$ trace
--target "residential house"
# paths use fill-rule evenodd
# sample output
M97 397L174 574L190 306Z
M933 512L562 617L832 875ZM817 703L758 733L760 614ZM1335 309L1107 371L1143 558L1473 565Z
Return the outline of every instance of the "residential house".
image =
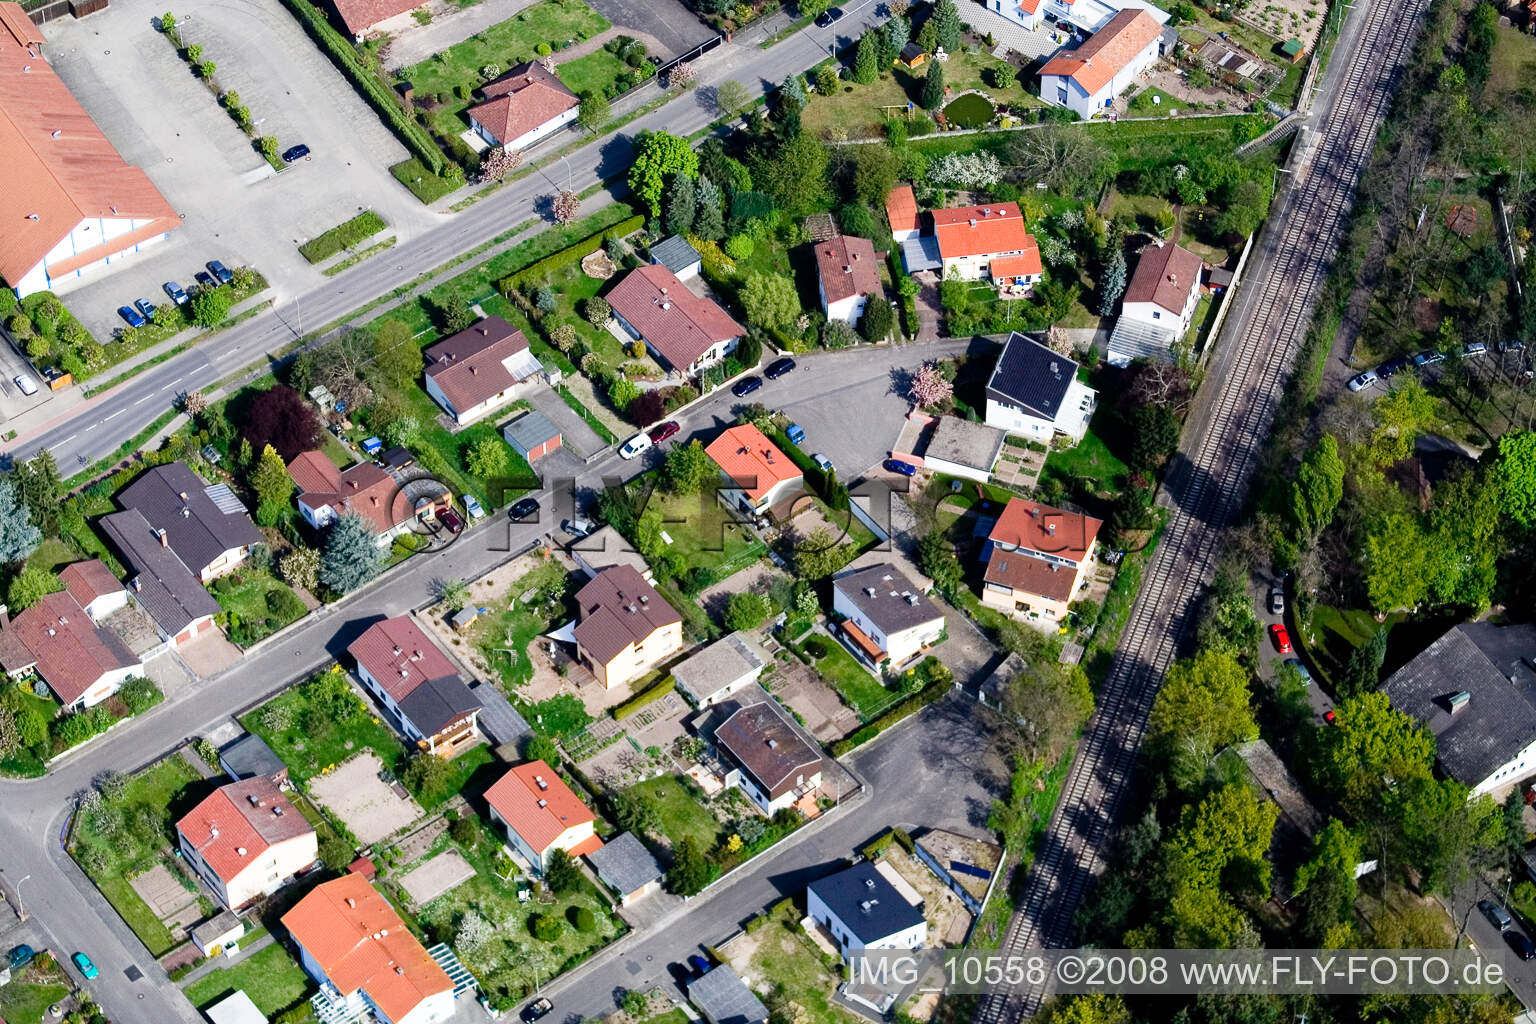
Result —
M608 689L625 685L683 647L682 617L631 565L614 565L602 570L576 594L580 614L573 632L580 660L589 667L600 683Z
M654 356L677 373L690 376L731 353L745 330L712 300L695 295L666 266L650 265L630 270L608 294L607 299L617 321L632 338L643 341Z
M531 351L527 336L500 317L492 315L425 349L425 388L429 395L460 426L476 421L528 393L535 386L543 368Z
M688 998L699 1011L705 1024L767 1024L769 1016L766 1006L728 965L719 963L700 977L687 983Z
M271 749L259 735L247 733L230 742L219 751L219 765L232 780L238 781L253 778L267 778L279 787L285 787L289 782L289 768Z
M715 730L715 744L741 770L735 780L765 813L771 815L814 794L822 782L823 762L821 754L794 729L772 702L763 701L735 710Z
M1078 364L1026 334L1014 331L1007 340L987 384L986 423L1010 433L1048 444L1059 433L1078 443L1086 435L1096 404L1096 391L1079 380Z
M892 188L887 197L885 207L893 241L898 245L920 235L922 226L919 210L911 184L903 183ZM920 54L922 49L916 48Z
M1040 69L1040 96L1046 103L1068 108L1085 120L1111 106L1115 98L1158 58L1161 48L1161 24L1147 9L1127 8L1118 12L1078 48L1059 52Z
M13 680L33 675L42 678L65 709L76 710L92 707L118 691L124 681L144 674L144 664L115 633L94 623L69 591L49 594L8 621L0 614L0 665Z
M807 915L830 933L845 959L852 954L868 950L921 948L927 942L927 928L922 897L887 861L864 861L811 883L807 888Z
M543 761L532 761L512 768L485 792L492 821L502 827L513 849L540 875L548 868L550 855L556 850L564 850L574 858L590 854L604 845L594 831L595 817L553 769Z
M388 33L402 29L413 23L407 16L416 8L424 5L423 0L328 0L328 4L342 24L346 33L359 43L372 33Z
M999 284L1031 286L1044 274L1037 242L1027 230L1018 203L1008 202L931 211L934 232L944 278L957 277L962 280L991 280Z
M729 480L718 493L718 498L728 506L747 516L759 516L804 491L804 479L802 470L752 423L726 428L705 450Z
M481 703L468 689L450 659L432 642L409 614L375 622L347 648L355 661L358 678L388 712L391 723L420 750L449 758L478 741L476 725Z
M829 320L838 319L854 326L862 314L867 300L885 301L878 262L870 240L853 236L837 235L814 244L822 308Z
M580 100L555 74L536 61L516 65L480 88L484 99L466 110L472 128L489 146L501 146L510 151L523 150L575 121L578 115Z
M414 518L412 502L403 489L389 473L372 462L361 462L342 471L321 451L308 451L300 454L288 464L288 472L298 489L297 505L303 519L317 530L328 528L345 512L354 512L362 516L372 528L381 547L408 529Z
M692 655L671 669L676 688L698 707L708 707L719 703L755 682L766 667L768 659L764 652L739 632L735 632Z
M1121 312L1108 343L1107 361L1112 365L1125 366L1137 358L1171 361L1175 358L1175 348L1187 335L1199 303L1204 264L1200 257L1174 242L1144 248L1122 299Z
M1438 762L1443 773L1470 788L1472 797L1498 793L1536 772L1536 626L1528 624L1498 626L1486 621L1454 626L1386 680L1382 687L1393 707L1419 720L1434 735Z
M214 618L222 609L207 590L196 572L188 568L170 547L168 533L152 527L140 510L129 510L103 516L98 523L121 557L131 575L126 586L132 598L149 614L162 638L174 645L180 645L215 627Z
M1096 33L1105 28L1114 16L1125 10L1142 9L1161 26L1169 20L1169 14L1143 0L987 0L986 6L1030 29L1060 28L1071 34L1075 32Z
M226 484L207 484L183 462L172 462L146 470L119 492L118 503L126 510L137 511L154 531L164 533L168 547L204 583L235 568L247 558L251 545L263 542L263 537L243 505Z
M842 575L833 581L833 611L843 617L837 625L857 655L872 668L878 670L888 665L893 669L899 669L940 641L946 631L943 612L934 604L891 563L880 563Z
M1027 499L1015 498L1010 500L990 532L982 557L986 564L981 599L983 604L1022 620L1054 626L1066 618L1069 604L1086 590L1101 521L1078 513L1058 510Z
M100 623L113 613L127 606L129 602L129 595L123 585L98 558L69 564L62 569L58 575L66 590L77 602L93 622Z
M455 1012L454 982L411 932L389 902L360 875L350 873L315 887L280 919L298 950L301 965L319 986L326 1005L321 1019L355 1019L368 1011L387 1024L433 1024L451 1019Z
M687 280L699 275L701 268L701 254L681 235L672 235L652 245L649 250L652 264L663 266L680 280Z
M6 188L0 194L0 277L19 296L50 289L61 293L85 278L163 240L180 222L179 216L142 169L127 164L44 57L45 36L17 3L0 3L0 151L5 153Z
M664 871L656 858L633 832L624 832L599 848L586 854L586 858L602 882L618 897L621 906L627 907L659 890Z
M223 906L238 912L274 892L317 863L318 851L316 831L282 791L269 777L261 776L226 784L210 794L176 823L178 846L184 860L210 888Z
M922 457L925 469L983 483L990 480L992 469L1000 455L1006 439L1006 432L999 428L969 421L956 416L947 415L938 417Z
M530 464L561 447L563 443L563 433L544 413L534 410L523 414L505 425L502 430L503 438Z

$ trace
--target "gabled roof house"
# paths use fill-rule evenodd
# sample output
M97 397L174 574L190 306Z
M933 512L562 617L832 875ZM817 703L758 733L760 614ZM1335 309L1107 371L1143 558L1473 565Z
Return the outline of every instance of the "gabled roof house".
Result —
M176 645L189 641L204 631L214 628L214 617L222 610L196 573L185 565L169 545L169 535L153 528L137 509L104 515L97 523L120 554L130 574L127 587L132 597L150 616L162 637Z
M1079 513L1055 509L1025 498L1011 498L991 530L982 552L986 568L981 602L1021 620L1053 628L1068 616L1068 606L1085 591L1102 521Z
M93 622L100 623L114 612L128 604L129 597L125 587L98 558L69 564L59 571L59 577L66 590L77 602Z
M580 100L555 74L536 61L516 65L481 88L484 99L468 109L467 114L472 128L487 144L515 151L524 149L574 121L577 117Z
M1112 105L1115 96L1124 91L1159 56L1162 31L1160 22L1147 9L1128 7L1114 15L1081 46L1058 53L1040 69L1040 96L1047 103L1068 108L1085 120Z
M172 462L146 470L119 492L118 501L124 509L138 511L153 530L164 533L169 547L189 570L206 582L232 569L246 559L251 545L262 542L262 535L237 497L226 484L207 484L183 462Z
M92 707L116 692L127 679L144 674L143 663L114 632L93 623L83 608L68 591L49 594L8 621L0 618L0 665L12 679L35 674L46 683L64 707L74 709Z
M558 848L574 857L590 854L604 845L594 832L595 816L551 767L543 761L532 761L512 768L487 790L485 796L492 820L502 826L512 846L539 875L547 868L550 855Z
M828 319L839 319L853 326L862 314L866 301L872 296L878 301L884 301L884 290L880 280L878 261L872 244L868 239L840 234L824 241L814 243L821 302Z
M631 269L607 295L611 310L622 327L634 338L643 341L651 352L677 373L691 375L731 353L746 330L712 300L695 295L665 266L655 264Z
M531 351L527 336L500 317L492 315L425 349L425 387L429 395L460 425L470 423L525 395L535 383L543 368Z
M392 724L419 749L449 758L478 740L476 725L482 703L463 681L450 659L437 647L409 614L375 622L347 648L356 663L357 677L387 711Z
M1122 299L1121 311L1107 346L1107 363L1123 367L1138 358L1171 362L1175 357L1175 347L1187 334L1198 306L1204 263L1200 257L1176 243L1168 242L1160 245L1152 245L1143 250Z
M1078 364L1023 332L1013 332L1007 340L986 386L986 424L1022 436L1048 443L1059 433L1079 442L1085 436L1096 405L1096 392L1078 379Z
M288 465L288 472L298 489L296 500L301 516L315 529L325 529L346 512L357 512L372 526L382 546L407 528L414 518L413 504L402 488L388 472L371 462L360 462L342 471L320 450L299 453Z
M176 822L178 841L183 858L213 891L224 906L237 911L272 893L317 863L318 851L316 831L269 776L258 776L221 786Z
M409 23L403 17L417 7L424 6L422 0L329 0L329 4L342 23L346 32L360 42L373 30L388 31Z
M986 204L932 211L931 215L944 277L956 276L965 280L987 279L1012 285L1031 286L1044 274L1037 242L1028 231L1018 203L1008 203Z
M771 815L815 793L822 781L823 759L819 751L803 738L769 700L736 709L720 723L714 734L715 743L741 770L736 780L765 813Z
M706 447L706 452L728 478L728 485L722 489L720 497L747 515L758 515L779 505L804 490L804 475L800 468L753 424L747 423L726 429Z
M682 617L631 565L619 564L602 569L576 595L579 617L573 631L579 659L590 668L599 682L609 689L620 686L641 675L668 656L682 649Z

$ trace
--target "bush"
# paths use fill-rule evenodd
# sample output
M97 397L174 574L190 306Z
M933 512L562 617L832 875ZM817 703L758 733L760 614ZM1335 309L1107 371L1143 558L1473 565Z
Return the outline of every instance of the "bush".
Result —
M496 288L505 295L516 290L522 281L541 278L578 262L583 258L608 241L624 237L644 226L644 216L637 214L528 265L510 276L497 282Z
M553 942L559 938L563 930L563 926L559 918L549 914L535 914L529 918L529 928L534 937L543 942Z
M320 843L318 853L319 858L326 868L337 873L344 872L355 858L355 849L344 840L338 837L331 837Z
M305 605L294 592L285 588L269 590L265 597L265 603L268 611L280 619L291 621L302 617L306 611Z
M613 708L611 713L615 720L621 720L672 692L675 686L675 678L669 675L657 683Z
M831 653L831 647L826 638L819 636L812 636L802 645L805 651L818 660L825 658Z
M378 233L387 227L382 217L372 210L367 210L299 246L300 252L309 263L317 263Z
M471 848L475 845L479 835L479 830L476 826L474 819L470 817L460 817L451 824L449 831L452 840L465 848Z
M596 916L590 908L583 906L575 906L570 909L569 916L572 924L580 933L592 933L596 928Z
M161 702L164 697L151 680L141 677L136 677L126 681L121 687L119 694L131 714L140 714Z

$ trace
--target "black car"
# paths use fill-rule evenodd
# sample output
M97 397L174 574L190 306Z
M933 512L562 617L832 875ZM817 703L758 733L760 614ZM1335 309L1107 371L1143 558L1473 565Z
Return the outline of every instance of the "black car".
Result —
M198 271L194 276L198 288L211 290L219 286L213 277L207 271Z
M796 362L791 358L785 357L775 361L766 368L764 375L770 380L775 380L787 374L796 368Z
M210 260L205 265L208 271L220 284L229 284L232 280L232 272L218 260Z
M310 153L309 147L304 144L297 144L284 151L281 155L284 162L291 163L307 157Z
M540 997L523 1008L519 1015L520 1020L525 1024L529 1024L542 1018L552 1011L552 1005L548 998Z
M818 15L815 19L815 23L817 27L825 28L831 26L843 17L844 13L842 8L832 7Z
M1408 357L1398 356L1384 362L1375 370L1380 379L1387 379L1408 368L1410 361Z
M516 501L509 509L509 519L516 521L522 521L537 513L540 505L536 499L529 497Z
M763 387L763 379L754 375L742 379L732 386L732 394L739 398L746 396Z
M1505 941L1512 951L1523 960L1528 961L1536 958L1536 946L1533 946L1532 941L1522 932L1511 929L1503 933Z

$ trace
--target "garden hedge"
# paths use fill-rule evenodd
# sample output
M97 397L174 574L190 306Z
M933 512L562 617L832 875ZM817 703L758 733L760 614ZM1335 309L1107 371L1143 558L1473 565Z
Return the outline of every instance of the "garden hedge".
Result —
M615 720L621 720L633 714L647 705L660 699L673 691L675 686L675 679L670 673L667 677L612 709L612 715Z
M497 283L498 290L505 294L516 291L521 282L534 276L561 269L578 262L610 239L623 237L643 227L645 220L644 216L637 214L608 227L513 273Z
M872 740L882 732L940 699L949 692L953 684L952 679L930 683L922 690L905 698L849 736L832 744L830 749L835 757L843 756L859 746Z
M385 229L387 225L381 216L374 211L367 210L311 239L298 247L300 252L309 263L317 263L362 241Z

